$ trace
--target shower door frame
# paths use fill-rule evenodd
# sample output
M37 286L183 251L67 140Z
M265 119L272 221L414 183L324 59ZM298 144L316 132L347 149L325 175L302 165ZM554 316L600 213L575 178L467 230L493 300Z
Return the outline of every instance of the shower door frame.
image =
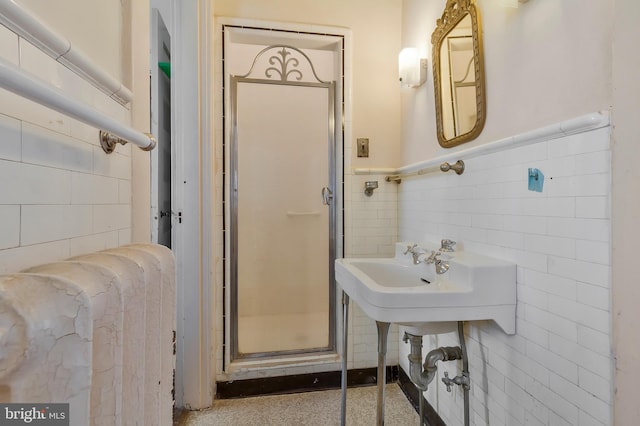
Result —
M286 356L332 353L336 353L337 343L335 263L337 256L337 203L334 196L339 193L337 189L336 106L337 95L335 81L320 81L313 72L318 81L314 82L262 79L243 76L230 76L230 180L230 243L230 295L231 299L230 332L230 362L241 360L271 358ZM328 281L329 301L328 325L328 345L325 347L243 354L239 352L238 323L238 224L238 153L237 110L238 106L237 89L240 83L257 84L282 85L300 87L325 88L328 92L327 131L328 179L327 186L333 194L334 198L327 206L329 210L329 261L327 267L329 271ZM305 56L299 49L291 46L281 46L297 50ZM312 67L312 62L307 58Z

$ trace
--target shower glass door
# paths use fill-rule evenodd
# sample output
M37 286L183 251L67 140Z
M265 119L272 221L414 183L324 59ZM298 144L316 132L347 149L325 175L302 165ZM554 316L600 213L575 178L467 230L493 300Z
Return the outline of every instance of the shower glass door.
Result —
M232 82L233 125L232 168L232 282L232 332L233 338L232 359L333 350L333 310L335 290L331 284L333 272L332 206L324 204L321 194L324 187L332 187L333 129L333 84L276 83L258 79L233 77Z

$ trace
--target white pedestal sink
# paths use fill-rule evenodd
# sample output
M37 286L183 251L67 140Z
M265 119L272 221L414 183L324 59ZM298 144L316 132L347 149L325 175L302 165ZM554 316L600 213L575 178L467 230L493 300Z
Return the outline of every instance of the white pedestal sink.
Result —
M414 264L411 255L402 255L403 250L411 244L397 243L396 258L348 258L336 260L335 267L336 280L344 291L343 303L345 327L343 331L343 376L346 375L346 336L347 308L349 298L353 299L368 316L376 321L379 333L378 382L378 424L382 424L384 393L384 366L386 351L386 335L389 323L398 323L409 327L408 333L419 335L440 332L454 321L493 320L508 334L515 334L516 286L516 264L478 254L461 251L440 254L440 258L448 264L449 270L443 274L436 274L433 264ZM432 250L427 246L423 246L428 255ZM343 395L347 387L343 384Z
M467 321L474 320L494 320L508 334L515 334L516 282L516 264L472 253L460 251L442 254L441 258L449 264L449 270L441 275L437 275L432 264L413 264L410 256L391 258L348 258L336 260L336 279L343 289L371 319L378 321L414 326L429 322Z

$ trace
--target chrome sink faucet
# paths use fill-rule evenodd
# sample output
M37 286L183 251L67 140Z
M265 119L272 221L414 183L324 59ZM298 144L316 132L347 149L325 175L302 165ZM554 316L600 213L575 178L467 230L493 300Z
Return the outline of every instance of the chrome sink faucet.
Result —
M455 241L448 239L441 239L441 246L436 253L434 250L431 254L424 262L429 264L432 263L434 264L436 273L440 275L446 273L449 269L449 264L438 257L445 252L454 252L453 246L457 243Z
M417 264L421 263L420 256L424 254L426 252L416 244L412 244L414 245L408 245L406 250L405 250L403 254L405 255L409 253L411 253L413 258L413 263L417 265Z
M434 264L435 268L437 274L443 274L448 271L450 265L438 257L445 251L453 251L454 242L450 240L443 240L441 250L435 251L431 251L431 254L427 257L424 249L420 248L417 244L409 245L407 247L403 254L406 255L411 253L413 258L413 263L416 265L421 263L430 264Z
M428 258L424 259L424 263L429 264L434 264L435 268L437 274L443 274L449 270L449 264L439 258L441 251L435 252L437 251L432 251Z

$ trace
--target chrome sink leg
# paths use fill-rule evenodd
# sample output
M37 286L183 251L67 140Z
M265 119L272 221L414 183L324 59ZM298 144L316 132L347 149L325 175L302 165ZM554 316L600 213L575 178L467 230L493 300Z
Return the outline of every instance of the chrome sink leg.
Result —
M343 316L343 331L342 354L341 386L341 426L346 426L346 410L347 376L347 353L348 331L348 317L349 297L343 290L342 294Z
M378 357L377 380L377 407L376 422L377 426L380 426L384 425L384 408L385 396L386 374L386 362L387 340L390 323L376 321L378 336Z

